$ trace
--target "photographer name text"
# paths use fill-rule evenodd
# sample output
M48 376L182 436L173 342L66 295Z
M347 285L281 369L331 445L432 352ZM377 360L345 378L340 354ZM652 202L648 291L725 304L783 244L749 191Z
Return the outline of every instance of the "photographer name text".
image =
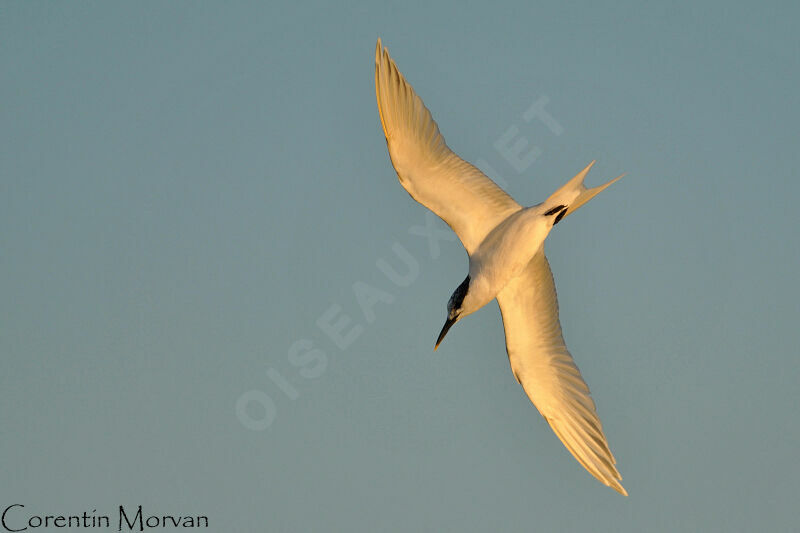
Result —
M0 520L3 531L16 532L38 530L46 528L102 528L113 529L117 531L144 531L154 529L193 528L209 528L208 516L203 515L188 516L165 514L150 514L143 512L141 504L135 508L119 506L117 513L112 516L97 513L94 509L90 512L84 511L79 514L51 514L26 512L25 505L16 503L4 507Z

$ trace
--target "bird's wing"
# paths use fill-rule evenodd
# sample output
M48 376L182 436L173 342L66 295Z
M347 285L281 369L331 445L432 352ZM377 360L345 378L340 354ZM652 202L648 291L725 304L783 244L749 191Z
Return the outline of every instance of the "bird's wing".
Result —
M441 218L455 231L468 253L472 252L489 232L510 214L522 208L511 197L473 165L463 160L449 149L429 111L399 70L379 39L377 43L375 77L378 109L392 163L403 186L413 198L431 210Z
M621 477L615 466L616 462L609 448L589 390L565 345L559 323L557 296L550 267L542 249L531 260L521 275L511 280L497 296L505 329L506 343L512 371L528 396L565 446L584 467L599 480L624 495L628 494L620 483Z

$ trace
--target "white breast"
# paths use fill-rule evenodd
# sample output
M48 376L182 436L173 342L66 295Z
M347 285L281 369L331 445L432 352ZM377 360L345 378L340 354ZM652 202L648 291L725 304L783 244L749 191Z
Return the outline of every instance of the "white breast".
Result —
M470 257L470 276L472 280L470 292L475 289L481 293L479 300L485 300L484 304L494 299L498 292L512 279L520 274L536 253L540 251L552 225L551 221L541 215L539 207L525 209L513 214L491 231Z

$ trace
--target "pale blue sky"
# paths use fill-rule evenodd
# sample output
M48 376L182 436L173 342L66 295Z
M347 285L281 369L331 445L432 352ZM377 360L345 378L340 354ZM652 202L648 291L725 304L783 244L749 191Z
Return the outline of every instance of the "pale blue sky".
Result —
M791 531L799 524L800 429L798 175L800 51L797 3L700 2L670 5L617 2L612 6L584 3L359 2L275 7L269 2L223 3L4 2L0 8L0 299L0 507L22 502L31 514L114 513L117 505L142 505L153 514L208 514L213 531ZM521 203L536 204L594 158L599 161L586 180L594 185L625 171L629 175L556 228L546 245L558 287L565 338L592 391L630 497L624 498L593 480L566 451L527 399L509 371L496 303L456 326L436 353L432 351L449 296L467 272L466 255L458 243L442 239L435 248L409 228L426 224L426 212L401 189L388 159L374 101L373 58L378 35L433 113L451 148L506 182ZM510 129L541 154L519 173L494 146ZM353 294L358 282L386 291L367 317ZM339 346L317 323L328 314L352 319ZM561 134L522 113L543 96ZM398 249L417 267L400 286L386 277L386 263L404 272ZM242 397L267 402L271 413L251 405L236 415ZM270 426L262 431L246 429L248 419Z

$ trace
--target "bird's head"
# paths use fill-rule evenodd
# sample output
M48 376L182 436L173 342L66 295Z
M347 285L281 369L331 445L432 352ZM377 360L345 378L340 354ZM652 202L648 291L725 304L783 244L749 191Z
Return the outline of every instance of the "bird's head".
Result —
M464 309L464 301L469 290L470 276L467 276L463 282L455 289L448 302L447 307L447 318L436 342L434 350L438 349L438 347L451 327L464 316L470 313Z

